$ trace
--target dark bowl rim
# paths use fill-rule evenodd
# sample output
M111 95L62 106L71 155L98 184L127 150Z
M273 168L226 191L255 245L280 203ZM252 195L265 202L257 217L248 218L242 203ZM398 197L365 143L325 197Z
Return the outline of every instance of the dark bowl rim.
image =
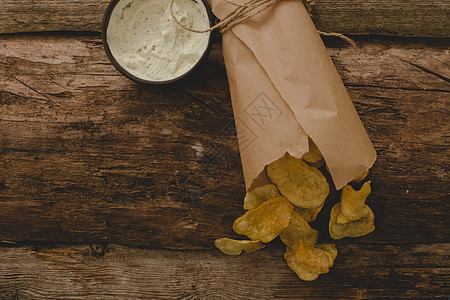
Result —
M111 0L108 5L105 11L102 22L101 29L101 33L103 46L105 51L108 58L117 70L125 76L130 79L136 82L149 85L163 85L172 83L180 80L184 78L193 72L208 56L211 50L214 39L213 38L213 32L209 32L209 38L207 47L202 55L195 65L191 67L188 71L177 77L169 80L154 81L150 80L146 80L138 77L134 75L129 72L123 67L118 62L115 58L110 49L109 45L107 41L107 31L112 13L114 9L119 2L125 0ZM206 0L201 0L205 7L208 15L209 23L211 27L215 24L215 18L209 5ZM194 0L192 1L198 2Z

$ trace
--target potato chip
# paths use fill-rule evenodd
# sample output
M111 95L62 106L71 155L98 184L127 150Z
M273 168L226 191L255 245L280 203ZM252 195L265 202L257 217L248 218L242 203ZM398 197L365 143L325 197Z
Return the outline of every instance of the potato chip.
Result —
M352 220L346 217L342 212L343 211L341 211L338 216L336 222L339 224L344 224L349 222L352 221Z
M302 158L305 162L314 167L319 168L325 163L324 159L320 151L317 146L309 136L308 138L309 150Z
M318 240L319 232L310 227L309 225L300 214L294 211L291 221L288 227L283 231L279 235L282 241L285 245L289 247L293 247L299 240L302 240L303 244L312 246L316 244L317 240Z
M343 188L341 196L341 211L344 216L351 220L357 220L361 218L363 213L363 208L365 204L366 199L371 192L370 180L362 185L362 187L359 191L355 191L350 185L347 185Z
M313 247L305 245L300 241L299 243L295 244L293 248L287 247L286 252L284 256L290 268L297 274L300 279L307 281L311 281L317 279L320 274L327 273L333 264L338 252L334 244L320 244Z
M291 248L287 247L286 252L284 256L290 269L295 272L300 279L306 281L312 281L318 278L320 274L316 272L314 272L308 269L304 266L297 260L296 261L295 257L290 256L292 252Z
M241 255L242 251L249 252L253 252L257 250L261 249L266 246L259 241L241 240L236 240L228 238L221 238L215 240L214 244L219 250L225 254L230 255Z
M330 216L329 229L330 236L334 239L340 239L346 237L358 237L366 235L371 232L375 229L374 220L374 215L370 208L366 205L364 205L363 210L363 215L359 220L353 221L343 224L337 224L337 218L341 210L341 204L339 203L332 208Z
M309 223L315 221L315 220L317 217L317 216L324 206L325 202L322 205L316 208L302 208L295 206L294 205L294 210L301 215L302 215L306 222L307 221Z
M335 245L336 244L331 243L327 243L325 244L320 244L313 246L315 247L326 252L330 254L333 262L334 264L334 261L336 258L338 254L338 251Z
M257 208L261 203L270 199L275 198L280 196L280 194L278 190L275 185L271 184L267 184L256 188L252 191L247 193L244 199L244 208L245 210L249 210Z
M287 198L293 204L302 208L316 208L322 206L329 193L329 186L326 179L320 171L313 167L311 167L301 160L286 154L285 156L268 165L267 170L268 177L277 187L281 194Z
M367 171L364 171L352 180L352 182L360 183L361 182L366 178L369 172L369 170L365 170Z
M332 255L325 251L310 245L305 245L300 239L292 248L292 252L288 256L288 265L290 260L302 265L309 270L313 272L321 274L328 272L333 263Z
M245 235L252 240L259 240L265 243L269 242L279 235L284 230L288 227L292 218L293 210L293 205L283 197L277 197L263 202L260 206L255 209L247 211L243 216L235 220L233 227L234 231L239 234Z

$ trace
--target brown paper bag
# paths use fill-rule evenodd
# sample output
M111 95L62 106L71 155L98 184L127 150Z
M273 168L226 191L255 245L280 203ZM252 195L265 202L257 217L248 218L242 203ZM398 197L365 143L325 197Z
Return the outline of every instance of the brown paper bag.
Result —
M268 181L264 174L266 165L281 157L287 152L299 158L308 151L308 135L312 138L322 153L337 190L341 188L358 175L372 166L376 158L376 153L332 61L301 0L282 0L276 5L227 31L223 36L223 53L228 76L243 169L247 191ZM209 0L212 10L219 19L224 17L236 7L225 0ZM243 4L246 0L235 0L235 3Z

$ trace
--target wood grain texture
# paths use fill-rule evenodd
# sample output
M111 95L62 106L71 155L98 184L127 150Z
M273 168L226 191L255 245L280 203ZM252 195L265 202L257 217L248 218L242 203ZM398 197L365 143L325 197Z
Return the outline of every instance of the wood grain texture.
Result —
M219 44L215 45L207 63L188 79L170 86L148 87L139 86L120 75L108 61L97 36L19 35L0 37L0 241L8 243L81 243L108 242L126 245L186 249L211 248L214 238L232 235L232 222L242 214L244 187L225 70ZM329 50L380 156L371 173L373 193L367 202L376 214L376 232L356 240L340 240L341 245L351 242L372 243L416 243L449 242L448 161L449 105L449 62L448 45L384 40L361 40L359 49L331 45ZM333 192L314 226L322 231L325 240L329 211L339 196Z
M368 34L402 36L423 37L449 37L450 19L450 3L445 0L435 0L431 1L415 0L346 0L342 1L322 0L316 0L312 13L314 21L319 30L337 32L348 34L364 35ZM100 26L104 11L109 1L105 0L0 0L0 33L55 31L100 31Z
M32 249L24 248L0 248L0 298L9 299L192 299L233 299L314 298L325 299L410 298L417 299L446 298L450 293L450 244L434 244L428 245L347 245L338 247L338 257L329 273L322 275L314 282L302 282L287 266L281 249L267 248L256 252L235 257L226 256L218 251L177 251L133 249L112 245L100 254L87 246Z
M450 37L450 2L446 0L433 0L429 1L417 0L342 0L338 1L322 0L314 0L315 4L313 7L313 19L317 27L321 30L325 31L340 32L346 34L357 34L421 37Z

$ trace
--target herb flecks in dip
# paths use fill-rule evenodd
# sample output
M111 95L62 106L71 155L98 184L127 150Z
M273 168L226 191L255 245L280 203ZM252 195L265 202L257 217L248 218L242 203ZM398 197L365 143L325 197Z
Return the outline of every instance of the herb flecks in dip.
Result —
M195 33L184 29L175 22L170 13L170 0L122 0L117 4L112 13L107 30L107 41L111 52L117 61L126 71L139 78L152 81L162 81L174 79L184 74L196 65L208 47L210 33ZM186 27L198 30L206 30L209 26L209 18L204 4L199 0L176 0L173 6L174 16Z

